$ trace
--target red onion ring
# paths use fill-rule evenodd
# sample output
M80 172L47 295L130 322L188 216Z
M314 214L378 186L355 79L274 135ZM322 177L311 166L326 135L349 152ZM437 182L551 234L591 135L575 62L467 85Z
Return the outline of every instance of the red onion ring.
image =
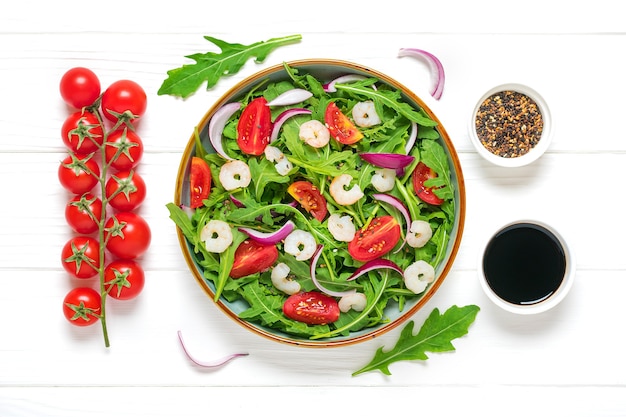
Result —
M419 58L425 58L433 70L434 80L434 84L431 91L431 95L438 100L441 98L443 92L445 81L445 74L443 66L439 59L431 53L424 50L413 48L401 48L398 55L399 57L403 57L407 56Z
M281 241L287 237L295 228L295 224L293 221L289 220L282 226L277 230L273 232L260 232L254 229L245 227L239 227L239 230L246 234L253 240L259 243L269 245L275 244Z
M356 292L356 290L354 289L338 292L340 291L336 291L330 290L326 288L320 284L316 277L316 269L317 263L322 252L323 245L319 244L317 247L310 264L310 273L312 281L318 290L319 290L327 295L335 297L342 297Z
M192 356L185 345L184 341L182 337L182 333L180 330L177 332L179 340L184 352L189 359L194 363L199 366L206 368L211 368L213 369L218 368L224 365L235 358L249 355L246 353L238 353L229 355L219 359L208 362L199 360Z
M298 88L294 88L286 91L270 101L265 106L285 106L300 103L310 98L314 94L304 89Z
M335 84L340 83L338 84L344 83L363 80L367 78L367 77L361 75L355 74L350 74L342 76L335 79L328 83L323 85L324 92L336 92Z
M278 115L273 123L273 127L270 138L270 143L272 143L278 136L280 129L286 120L291 117L296 115L303 114L312 114L311 110L303 108L292 108L286 110Z
M415 143L417 136L418 131L418 127L417 123L412 121L411 124L411 129L409 137L405 146L405 151L408 155L410 153Z
M404 168L413 162L415 158L409 155L396 154L392 153L373 153L363 152L358 155L366 161L371 164L382 168L395 169L398 176L404 175Z
M401 245L394 253L396 253L401 250L404 246L406 242L406 237L410 233L411 221L410 213L402 201L395 197L389 194L374 194L371 196L377 200L385 202L391 205L400 211L404 218L406 223L406 230L405 237Z
M355 270L353 274L346 281L351 281L371 271L378 269L390 269L394 270L402 275L403 273L402 269L398 265L391 261L386 259L375 259L368 262L363 265Z
M232 160L233 158L229 157L224 150L222 144L222 134L225 126L228 120L234 113L240 109L242 103L234 102L223 106L214 113L209 123L208 135L211 143L216 152L226 160Z

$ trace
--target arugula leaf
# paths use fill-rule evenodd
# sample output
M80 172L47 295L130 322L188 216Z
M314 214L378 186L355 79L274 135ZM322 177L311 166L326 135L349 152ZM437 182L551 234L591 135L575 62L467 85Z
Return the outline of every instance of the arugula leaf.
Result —
M191 95L206 81L208 90L217 84L221 77L237 73L249 59L254 57L256 63L262 63L270 52L280 46L301 40L302 35L291 35L285 37L275 38L246 45L231 43L209 36L204 36L204 38L220 48L221 53L209 52L201 54L199 53L185 56L197 62L193 64L189 64L167 71L168 75L157 92L158 95L168 95L177 96L185 99Z
M474 305L469 305L464 307L451 306L442 316L437 308L433 310L422 326L417 335L413 335L414 322L410 321L402 330L396 345L390 350L385 352L382 347L377 350L373 359L369 364L352 374L352 376L379 369L384 375L392 375L388 368L390 364L403 360L428 360L427 352L436 352L455 351L451 341L468 333L469 326L473 323L480 308Z

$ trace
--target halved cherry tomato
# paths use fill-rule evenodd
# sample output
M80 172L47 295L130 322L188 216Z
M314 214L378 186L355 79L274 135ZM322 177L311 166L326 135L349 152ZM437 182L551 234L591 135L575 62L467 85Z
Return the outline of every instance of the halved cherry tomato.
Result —
M190 185L190 207L194 209L203 206L203 200L209 197L211 186L211 181L212 181L210 168L208 164L203 158L193 156L191 163L191 168L189 177Z
M283 313L290 319L312 325L333 323L338 320L340 313L338 302L333 298L319 292L313 291L308 292L302 292L291 295L285 302L283 306Z
M366 262L380 257L391 251L398 242L400 238L401 231L399 223L391 215L385 215L373 219L367 227L362 229L357 232L353 240L348 243L348 252L357 260L362 262Z
M289 186L287 190L290 195L308 212L319 221L322 222L328 212L326 199L320 192L318 188L308 181L296 181Z
M350 145L357 142L363 138L363 134L358 129L350 120L337 106L334 101L327 106L325 113L325 122L329 130L332 137L340 143Z
M250 239L247 239L239 245L235 252L233 265L231 270L229 276L233 278L239 278L263 271L271 266L278 258L279 254L275 245L265 245Z
M445 201L434 194L432 187L428 187L423 184L428 180L437 177L437 174L429 167L422 162L419 162L414 171L412 179L414 191L421 200L429 204L436 205L440 205Z
M271 112L266 99L261 96L251 101L244 109L239 120L237 128L237 142L239 147L245 154L258 156L262 154L269 143L272 128L271 117Z

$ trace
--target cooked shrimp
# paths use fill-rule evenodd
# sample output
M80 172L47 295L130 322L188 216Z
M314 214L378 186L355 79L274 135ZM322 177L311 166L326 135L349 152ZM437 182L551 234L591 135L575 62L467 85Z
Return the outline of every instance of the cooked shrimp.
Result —
M381 120L379 116L376 112L375 107L373 101L363 101L365 102L360 102L355 105L352 110L352 116L354 121L358 126L363 127L369 127L374 126L381 123Z
M284 244L284 251L296 257L296 259L302 261L310 259L314 255L317 245L315 239L312 234L304 230L296 229L291 232L285 239Z
M301 287L299 283L289 278L290 268L286 264L281 262L276 265L272 270L271 277L271 281L275 288L289 295L295 294L300 291Z
M354 203L364 196L364 195L357 183L348 190L346 188L353 179L351 175L347 174L341 174L333 179L329 187L329 192L336 202L341 205L350 205Z
M367 304L367 299L364 293L355 292L350 294L342 296L338 303L340 311L345 313L352 309L355 311L359 312L364 310Z
M207 251L214 253L222 253L233 243L233 236L231 228L229 224L220 220L210 220L201 230L200 237L203 242L204 240Z
M293 168L293 164L286 158L284 154L279 148L269 145L265 147L264 153L267 160L275 163L275 168L279 174L283 176L287 175L292 168Z
M225 163L221 168L219 174L219 179L223 187L228 191L240 188L245 188L250 184L251 178L250 170L247 164L240 160L232 160Z
M372 177L371 182L375 189L380 192L385 192L390 191L394 188L395 182L396 174L395 170L387 168L377 169Z
M326 146L330 139L330 133L328 128L324 124L317 120L310 120L305 122L300 126L299 135L300 139L309 145L316 148L320 148Z
M352 241L356 232L356 228L354 224L351 216L347 215L341 216L336 213L329 216L328 223L328 230L336 240L344 242L348 242Z
M434 268L430 264L423 260L418 260L405 269L403 276L404 283L407 288L414 293L418 294L424 291L429 283L434 282L435 274Z
M411 223L410 232L406 237L406 241L409 246L416 248L421 248L429 241L432 236L432 230L430 225L427 221L421 220L415 220Z

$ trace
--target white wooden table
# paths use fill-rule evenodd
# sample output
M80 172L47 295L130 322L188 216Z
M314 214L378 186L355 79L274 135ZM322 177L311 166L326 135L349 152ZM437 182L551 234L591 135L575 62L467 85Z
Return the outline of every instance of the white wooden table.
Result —
M626 148L624 122L626 83L626 24L615 1L555 3L532 1L504 6L504 2L415 2L401 8L396 2L286 2L282 6L253 1L149 3L110 0L105 3L26 1L3 4L0 19L0 416L201 416L220 412L241 415L262 410L282 415L307 412L331 415L438 414L610 416L626 414L626 366L623 301L626 290L625 222L623 213ZM444 124L459 154L466 182L467 212L465 231L455 265L438 292L413 319L419 326L432 309L475 304L482 308L468 335L455 341L456 352L430 355L429 361L399 362L391 366L391 377L374 372L354 377L350 374L368 362L380 346L392 347L400 329L355 346L325 350L299 348L268 341L241 328L217 309L189 273L165 205L173 199L175 177L183 147L208 107L239 80L259 70L289 60L318 57L347 59L389 74L422 97ZM122 77L139 82L148 91L148 111L139 129L147 150L139 170L148 184L148 197L141 211L153 229L152 246L142 261L147 273L146 288L137 300L107 304L111 348L104 348L99 325L84 329L71 327L61 314L62 299L72 284L60 263L60 248L71 235L62 213L68 196L58 182L56 171L64 152L59 131L68 111L57 90L61 75L72 66L88 66L98 74L104 86ZM535 316L516 316L497 309L482 292L476 276L477 259L486 237L508 220L530 216L553 224L567 236L577 255L577 278L567 299L554 310ZM472 148L466 129L472 107L485 90L503 82L522 82L538 90L549 103L555 124L555 140L545 156L529 167L507 170L488 165ZM156 94L168 70L189 62L183 56L215 49L202 36L207 35L244 44L299 33L303 41L273 51L263 63L248 62L239 74L222 79L212 91L201 90L186 101ZM423 48L437 54L446 68L447 84L439 102L429 96L429 69L420 61L396 57L401 47ZM194 366L183 354L176 333L180 328L195 355L209 359L240 351L250 354L214 372Z

